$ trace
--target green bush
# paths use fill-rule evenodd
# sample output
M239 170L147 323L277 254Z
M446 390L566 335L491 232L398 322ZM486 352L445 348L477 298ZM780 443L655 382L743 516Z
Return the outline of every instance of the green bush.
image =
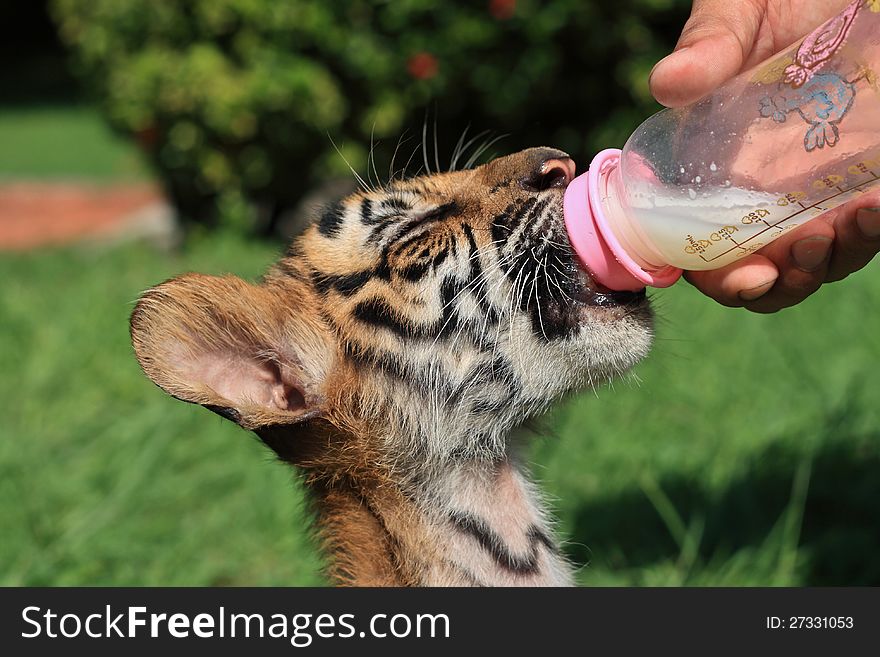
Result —
M52 11L63 40L70 46L78 71L116 129L134 136L147 152L186 219L211 222L220 210L248 206L287 208L314 184L348 171L344 159L364 172L372 138L380 143L376 150L383 171L399 137L406 130L412 137L402 150L406 157L420 142L426 113L439 125L440 164L446 164L454 143L467 125L510 135L500 147L504 151L541 143L562 147L583 160L598 147L621 143L630 129L655 108L647 91L647 75L654 62L670 48L688 0L622 0L612 3L584 0L496 0L453 4L421 0L83 0L53 0Z

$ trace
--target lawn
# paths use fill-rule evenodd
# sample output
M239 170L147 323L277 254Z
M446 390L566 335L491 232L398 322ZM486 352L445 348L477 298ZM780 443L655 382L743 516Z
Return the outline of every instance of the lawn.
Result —
M535 471L557 510L561 532L584 585L731 585L880 584L880 311L880 272L876 266L828 288L796 308L768 317L722 308L683 284L655 294L659 335L653 355L636 369L634 377L567 401L548 417L531 453ZM0 393L5 410L0 430L0 585L302 585L323 583L297 481L248 434L207 411L171 400L140 374L128 342L127 317L140 291L172 274L192 270L256 277L279 252L279 246L218 235L194 239L181 254L168 254L135 244L104 250L69 249L0 256Z
M43 179L64 178L86 179L91 181L126 180L139 180L147 176L147 168L140 153L121 137L113 133L95 110L88 106L47 105L41 106L0 107L0 182L6 179L37 178Z

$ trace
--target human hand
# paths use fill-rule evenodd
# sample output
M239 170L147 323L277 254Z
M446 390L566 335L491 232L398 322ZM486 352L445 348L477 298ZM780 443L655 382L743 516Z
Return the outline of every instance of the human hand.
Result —
M745 307L756 312L773 312L796 304L814 292L824 283L839 280L865 266L880 250L880 191L861 197L803 225L754 254L718 270L685 273L686 279L705 294L725 305ZM739 73L789 46L826 20L843 10L852 0L832 0L825 2L810 0L694 0L692 12L673 53L657 63L649 79L651 91L658 101L670 107L682 106L696 101Z

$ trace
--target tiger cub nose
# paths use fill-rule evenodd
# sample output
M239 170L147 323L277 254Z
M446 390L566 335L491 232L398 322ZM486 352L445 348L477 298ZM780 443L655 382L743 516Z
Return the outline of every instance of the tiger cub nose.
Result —
M534 149L537 151L531 159L529 174L520 181L522 188L528 191L542 191L554 188L565 188L575 176L576 166L573 160L565 153L552 149Z

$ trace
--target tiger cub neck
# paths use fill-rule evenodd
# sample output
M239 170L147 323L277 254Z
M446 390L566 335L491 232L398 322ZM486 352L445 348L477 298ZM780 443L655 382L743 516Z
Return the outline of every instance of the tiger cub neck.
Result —
M334 499L334 505L324 505L319 522L334 561L330 572L340 583L358 585L481 586L569 586L573 584L571 568L557 547L539 495L515 459L509 456L500 460L448 464L444 469L398 491L362 489L343 505L344 491L327 491Z

